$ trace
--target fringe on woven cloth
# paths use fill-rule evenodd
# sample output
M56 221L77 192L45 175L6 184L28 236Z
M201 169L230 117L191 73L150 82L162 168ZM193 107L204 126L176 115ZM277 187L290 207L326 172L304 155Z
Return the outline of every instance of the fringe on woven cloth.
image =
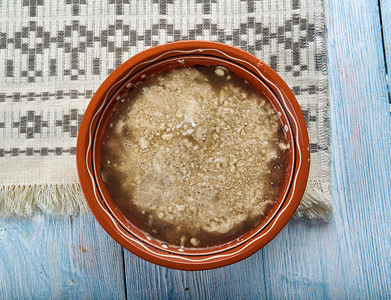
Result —
M294 219L304 218L314 223L322 221L328 222L332 217L333 212L333 208L331 200L331 196L329 191L324 189L322 182L318 181L308 181L307 186L305 192L297 209L294 215Z
M18 217L29 217L33 215L37 207L48 214L67 216L88 213L89 209L79 184L76 183L72 184L54 184L18 186L14 185L4 186L0 187L0 216L7 217L17 216ZM295 213L294 218L304 218L313 222L330 220L332 213L332 205L330 200L330 196L327 192L322 190L322 186L320 182L309 181L307 185L306 191L298 208Z
M53 184L31 185L16 185L0 186L0 216L5 217L10 217L14 216L21 217L29 217L33 215L37 208L48 214L67 216L79 214L84 214L89 212L88 206L84 198L80 185L77 182L72 184Z

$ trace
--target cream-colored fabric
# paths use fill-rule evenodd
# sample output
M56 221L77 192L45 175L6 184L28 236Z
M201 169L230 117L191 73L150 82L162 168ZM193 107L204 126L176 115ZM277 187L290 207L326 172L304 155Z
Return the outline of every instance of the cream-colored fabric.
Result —
M31 216L37 208L49 213L68 215L88 211L78 183L75 160L75 151L78 127L89 100L102 81L119 65L131 56L148 47L176 40L195 39L217 41L237 46L254 54L266 62L282 76L297 96L307 122L310 136L312 161L308 189L296 214L297 217L325 220L330 218L332 207L330 198L329 131L326 55L322 0L297 0L243 1L239 0L141 1L44 0L40 1L6 0L0 2L0 69L0 194L0 214L5 215Z

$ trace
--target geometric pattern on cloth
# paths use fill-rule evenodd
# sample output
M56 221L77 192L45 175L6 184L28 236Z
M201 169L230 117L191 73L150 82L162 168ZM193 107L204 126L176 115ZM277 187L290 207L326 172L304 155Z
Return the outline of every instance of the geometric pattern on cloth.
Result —
M287 82L299 101L308 127L310 138L311 164L310 181L317 182L325 192L329 190L329 174L330 170L327 67L322 0L273 0L269 1L235 0L222 1L208 0L177 1L169 0L136 1L126 0L104 0L100 1L86 0L5 0L0 3L0 58L4 63L0 65L0 166L4 169L9 169L17 163L19 157L45 160L44 168L58 168L57 157L69 157L68 164L74 164L77 133L85 109L94 92L105 78L117 67L137 52L149 47L173 41L198 39L222 42L241 48L257 56L271 66ZM29 182L22 174L14 174L10 171L0 175L0 185L9 185ZM66 176L54 172L48 182L77 183L76 171ZM66 163L68 159L61 159L62 163Z

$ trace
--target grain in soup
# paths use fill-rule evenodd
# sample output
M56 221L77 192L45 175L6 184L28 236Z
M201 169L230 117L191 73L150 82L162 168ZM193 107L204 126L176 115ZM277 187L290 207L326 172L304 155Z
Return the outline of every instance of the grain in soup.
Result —
M235 239L260 224L264 215L277 198L286 175L287 153L289 148L280 119L273 106L247 83L223 67L213 68L202 67L174 69L152 76L133 89L112 111L106 131L102 156L103 162L101 175L110 195L126 218L153 238L180 247L205 247L218 245Z

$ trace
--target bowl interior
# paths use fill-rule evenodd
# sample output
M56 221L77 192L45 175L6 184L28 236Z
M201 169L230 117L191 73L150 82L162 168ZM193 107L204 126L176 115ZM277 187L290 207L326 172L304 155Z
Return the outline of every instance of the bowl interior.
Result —
M286 198L292 187L292 180L294 176L295 166L295 138L291 120L281 100L269 82L245 66L235 61L225 58L201 53L196 55L192 54L177 55L156 60L130 71L114 84L115 89L108 93L102 103L102 108L98 116L96 125L94 129L92 148L92 167L96 186L99 196L114 220L131 236L141 242L151 247L179 255L207 255L232 249L242 244L258 235L273 219L277 214L283 205ZM144 80L152 74L176 68L190 67L203 66L209 67L222 66L226 67L233 73L249 82L252 86L270 102L278 113L282 126L287 129L285 133L287 141L290 147L287 151L287 156L288 160L286 174L277 200L270 208L260 224L255 228L238 238L227 243L207 248L183 248L165 243L151 238L148 234L140 230L129 220L122 214L120 210L111 198L109 193L105 185L102 181L100 174L102 163L102 157L101 155L105 129L108 125L109 115L118 102L123 99L135 84Z

